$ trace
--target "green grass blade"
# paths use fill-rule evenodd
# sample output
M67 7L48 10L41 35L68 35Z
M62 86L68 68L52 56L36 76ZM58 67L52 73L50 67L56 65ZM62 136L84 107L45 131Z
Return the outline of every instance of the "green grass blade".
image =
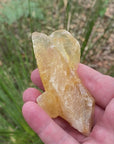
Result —
M89 39L91 35L91 33L95 24L96 21L100 13L104 6L104 1L102 0L96 0L96 3L95 3L92 11L88 18L88 21L85 28L85 39L83 43L82 42L81 52L81 56L82 56L87 45Z

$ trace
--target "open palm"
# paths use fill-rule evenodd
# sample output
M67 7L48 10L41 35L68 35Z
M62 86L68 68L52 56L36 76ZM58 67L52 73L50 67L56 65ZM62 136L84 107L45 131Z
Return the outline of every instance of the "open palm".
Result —
M24 105L22 109L23 115L25 119L29 125L39 136L45 144L114 144L114 78L102 74L82 64L79 64L78 71L79 76L82 81L86 87L94 97L96 102L94 116L94 125L92 130L89 136L87 137L81 134L76 130L71 127L66 121L60 118L52 119L40 108L36 102L36 98L41 94L37 89L33 88L28 88L28 89L24 91L23 96ZM35 85L36 85L43 90L44 90L39 74L38 69L37 69L33 71L31 75L31 79Z

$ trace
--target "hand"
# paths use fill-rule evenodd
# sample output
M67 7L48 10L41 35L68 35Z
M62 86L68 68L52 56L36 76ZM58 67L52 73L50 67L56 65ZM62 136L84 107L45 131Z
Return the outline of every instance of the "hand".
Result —
M22 109L22 112L25 119L29 125L39 136L45 144L97 144L114 144L114 78L102 74L82 64L79 64L78 71L79 76L82 81L86 87L88 89L95 99L96 103L95 107L94 120L94 126L89 136L87 137L84 136L70 126L67 122L60 118L52 119L40 108L36 102L36 98L41 94L37 89L33 88L28 88L28 89L24 91L23 96L24 105ZM35 85L36 85L43 90L44 90L39 74L38 69L37 69L33 71L31 75L31 79Z

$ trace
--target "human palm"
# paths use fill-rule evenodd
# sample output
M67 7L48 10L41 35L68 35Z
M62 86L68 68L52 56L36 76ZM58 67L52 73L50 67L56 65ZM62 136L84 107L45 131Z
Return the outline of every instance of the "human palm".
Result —
M23 98L24 104L22 109L23 115L25 119L29 125L39 136L45 144L114 144L114 78L102 74L82 64L79 64L78 71L79 76L82 81L86 87L94 97L96 102L94 116L94 125L92 130L89 136L87 137L81 134L76 130L70 126L67 122L59 117L55 119L51 119L38 105L36 102L36 98L41 94L37 89L33 88L29 88L23 92ZM31 75L31 79L35 85L44 90L39 74L38 69L37 69L33 71Z

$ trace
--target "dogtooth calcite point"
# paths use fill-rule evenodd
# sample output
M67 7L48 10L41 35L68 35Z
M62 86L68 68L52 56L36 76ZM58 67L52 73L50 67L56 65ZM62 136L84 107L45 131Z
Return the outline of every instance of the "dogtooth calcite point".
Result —
M80 132L85 135L87 135L90 133L92 126L93 122L94 102L95 104L94 99L89 92L84 86L78 76L77 72L78 65L80 61L80 47L79 43L68 31L64 30L57 30L50 35L48 36L43 33L33 32L32 37L34 52L41 78L43 85L45 89L45 92L40 95L37 99L38 105L42 107L47 113L50 117L55 118L59 116L66 120L72 127L76 129Z

